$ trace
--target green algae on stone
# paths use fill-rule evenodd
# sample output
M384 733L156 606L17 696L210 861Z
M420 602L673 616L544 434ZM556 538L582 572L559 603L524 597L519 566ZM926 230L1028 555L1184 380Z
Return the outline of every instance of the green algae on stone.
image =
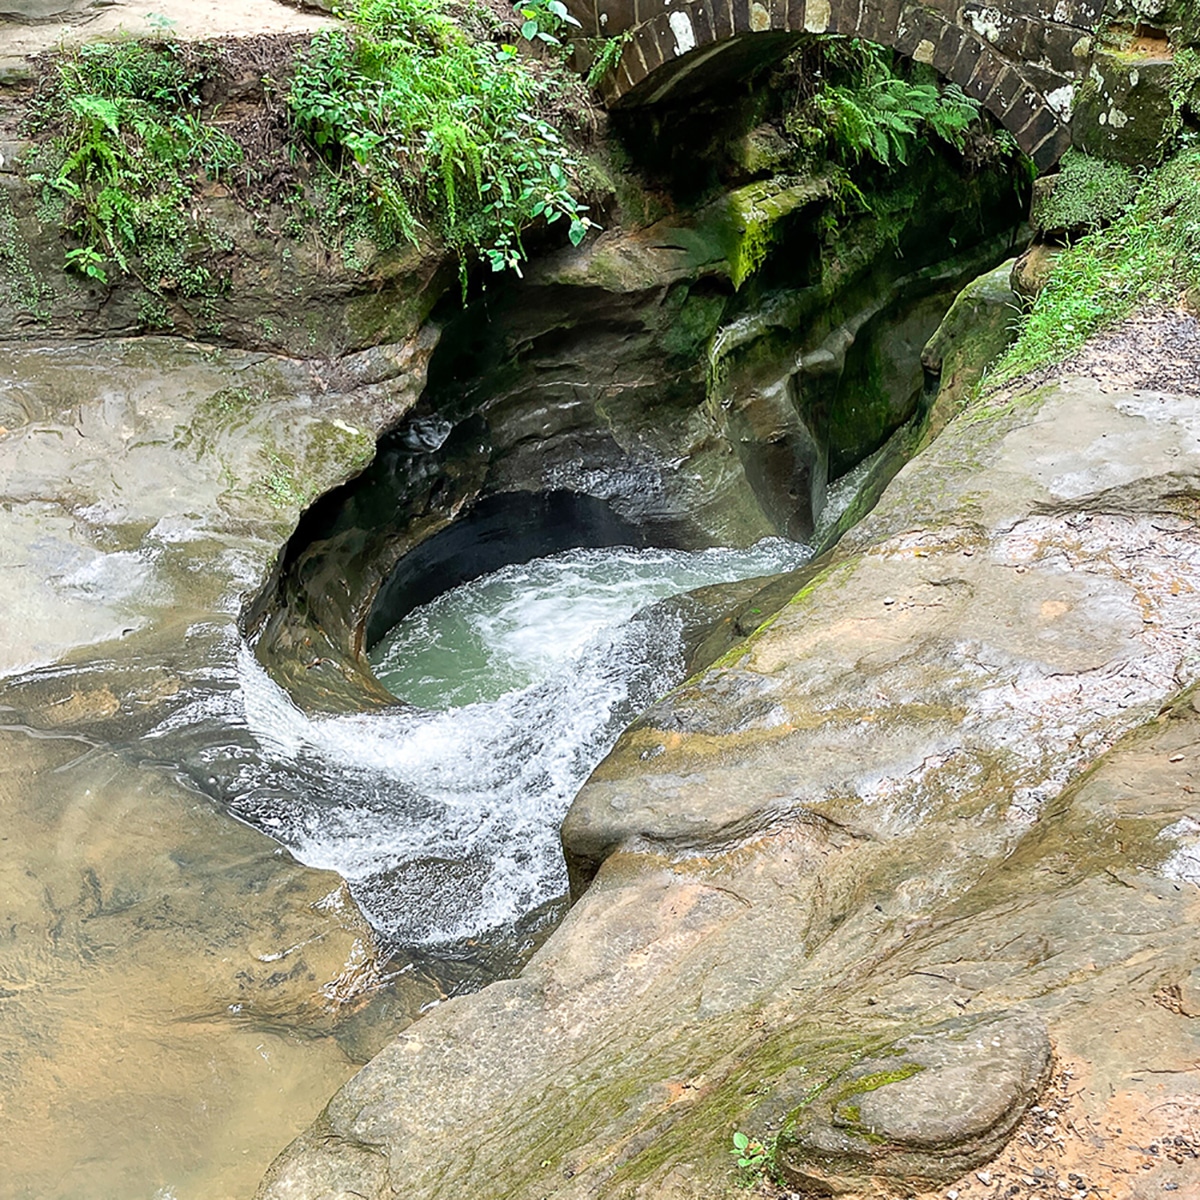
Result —
M725 218L727 225L725 257L729 265L730 278L736 290L763 265L780 223L795 212L828 195L829 183L824 178L795 180L780 177L761 182L751 183L728 194L725 201L727 207Z
M17 313L24 313L35 320L44 320L46 315L46 301L49 295L49 285L38 276L31 263L29 245L19 224L6 183L0 178L0 304Z

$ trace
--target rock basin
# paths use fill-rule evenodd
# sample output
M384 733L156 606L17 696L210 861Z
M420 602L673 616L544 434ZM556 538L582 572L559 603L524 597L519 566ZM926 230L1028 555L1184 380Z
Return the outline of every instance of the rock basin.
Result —
M1200 467L1194 393L1155 387L1153 353L1114 386L1099 357L1050 382L1002 395L962 415L895 479L880 505L772 622L652 709L626 734L577 799L562 832L580 900L521 976L441 1007L405 1033L338 1093L319 1120L275 1163L258 1193L265 1200L335 1194L697 1198L739 1193L728 1149L735 1129L778 1144L787 1179L814 1182L809 1110L817 1095L891 1047L909 1048L966 1017L1046 1030L1056 1061L1042 1105L1029 1109L1046 1075L1045 1040L1029 1033L1030 1061L982 1117L956 1102L973 1070L968 1056L922 1099L946 1109L936 1137L880 1123L883 1145L863 1137L855 1172L824 1170L822 1190L906 1195L970 1169L955 1185L961 1196L993 1196L1073 1175L1136 1196L1197 1189L1198 1040L1181 999L1200 951L1194 867L1196 710L1187 691L1200 674L1195 645ZM1197 332L1183 317L1147 322L1142 346ZM898 1165L903 1138L916 1139L940 1162ZM986 1168L999 1145L980 1130L1019 1130L1006 1157ZM887 1087L915 1087L901 1071L874 1091L875 1106L887 1104Z

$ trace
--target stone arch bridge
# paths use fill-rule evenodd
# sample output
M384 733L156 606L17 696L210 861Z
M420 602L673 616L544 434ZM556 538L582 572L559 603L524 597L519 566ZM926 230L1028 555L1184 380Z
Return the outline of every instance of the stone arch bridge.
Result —
M803 34L836 34L867 39L929 64L989 110L1042 170L1054 164L1070 143L1069 120L1074 89L1087 73L1105 0L822 0L565 0L587 37L629 35L619 61L600 86L609 107L643 105L685 96L717 67L717 60L744 59L748 64L783 55Z

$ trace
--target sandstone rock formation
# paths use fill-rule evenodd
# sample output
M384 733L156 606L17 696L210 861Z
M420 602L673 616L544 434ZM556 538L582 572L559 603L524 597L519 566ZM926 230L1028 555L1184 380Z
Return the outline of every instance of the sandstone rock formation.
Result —
M581 899L521 976L430 1012L340 1092L314 1127L275 1163L259 1194L266 1200L334 1194L350 1186L368 1197L445 1195L711 1197L736 1192L729 1139L736 1129L781 1146L779 1165L793 1182L813 1179L812 1155L838 1114L820 1108L892 1046L901 1065L972 1019L1017 1023L1025 1050L999 1075L983 1056L936 1060L948 1081L937 1130L901 1119L924 1074L900 1070L840 1120L861 1126L854 1171L822 1165L824 1186L905 1193L958 1169L978 1172L954 1185L962 1197L1036 1193L1043 1181L1147 1189L1198 1187L1196 1037L1181 999L1196 957L1193 781L1196 710L1180 690L1196 681L1197 498L1200 476L1193 393L1154 389L1152 353L1122 382L1079 365L1062 380L1002 396L960 417L896 479L876 511L845 540L821 574L744 645L646 712L583 789L562 831ZM1045 1070L1044 1022L1058 1062L1055 1088L1000 1164L984 1163L1022 1116ZM1185 318L1168 318L1145 336L1197 337ZM1131 1151L1118 1125L1146 1138ZM1060 1125L1069 1098L1075 1125Z
M353 1067L332 1035L378 981L377 942L336 875L302 867L266 836L238 823L154 760L178 760L178 741L201 732L181 717L201 694L219 709L237 674L236 618L247 592L262 584L301 505L370 458L376 432L415 399L429 343L382 348L317 368L262 354L148 339L0 344L0 676L4 676L0 860L0 1042L6 1067L0 1089L5 1124L0 1173L12 1195L136 1195L152 1180L213 1196L251 1189L288 1122L300 1126ZM411 1011L440 994L436 985L413 979Z

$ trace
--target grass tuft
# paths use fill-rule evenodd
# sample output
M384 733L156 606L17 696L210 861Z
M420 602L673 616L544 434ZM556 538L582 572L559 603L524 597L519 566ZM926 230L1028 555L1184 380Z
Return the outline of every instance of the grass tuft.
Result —
M1128 211L1110 226L1082 238L1061 252L1047 283L1022 321L1018 338L989 374L988 387L998 385L1075 354L1089 337L1129 315L1139 306L1172 302L1185 290L1200 288L1200 148L1185 149L1146 178Z

